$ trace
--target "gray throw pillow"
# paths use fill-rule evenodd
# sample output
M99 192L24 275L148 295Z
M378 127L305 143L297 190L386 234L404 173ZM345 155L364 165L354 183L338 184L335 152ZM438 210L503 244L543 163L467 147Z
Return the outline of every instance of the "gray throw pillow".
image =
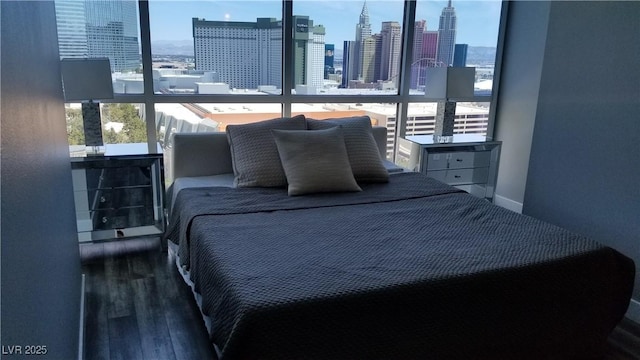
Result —
M369 116L359 116L357 117L340 118L320 120L307 119L307 123L308 129L313 130L324 129L335 126L341 126L344 134L345 143L349 159L354 176L358 182L389 182L389 174L384 165L379 152L372 130L371 121Z
M254 123L238 125L228 125L226 129L227 137L229 142L235 179L233 184L238 187L284 187L287 183L285 174L281 164L274 138L271 133L271 129L298 130L306 130L306 120L302 114L291 118L278 118Z
M334 192L361 191L352 173L342 131L338 126L329 129L316 131L308 131L272 130L273 134L288 183L288 195L293 196L313 193Z

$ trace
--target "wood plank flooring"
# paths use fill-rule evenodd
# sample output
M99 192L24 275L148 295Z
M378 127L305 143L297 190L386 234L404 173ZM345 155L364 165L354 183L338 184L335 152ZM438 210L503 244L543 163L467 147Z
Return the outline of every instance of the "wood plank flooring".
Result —
M150 238L80 246L83 260L83 272L86 276L85 323L85 360L99 359L103 360L118 359L132 360L193 359L217 359L213 348L209 342L205 327L189 287L185 285L175 266L175 259L161 249L159 239ZM609 346L606 356L601 360L640 360L640 325L625 319L614 331L609 339Z
M185 284L175 268L174 260L160 250L159 239L141 241L95 244L95 247L86 246L80 251L83 258L83 271L86 277L85 322L85 359L124 359L128 360L143 359L216 359L215 352L209 342L205 327L189 287Z

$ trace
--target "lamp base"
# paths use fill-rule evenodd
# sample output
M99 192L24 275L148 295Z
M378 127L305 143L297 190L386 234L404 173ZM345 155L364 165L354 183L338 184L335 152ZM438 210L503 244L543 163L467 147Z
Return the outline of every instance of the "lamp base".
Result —
M103 146L86 146L85 148L85 152L87 156L104 156L106 151L105 147Z
M451 143L453 142L453 135L437 135L435 134L433 135L434 143L438 143L442 144Z
M95 146L99 147L104 145L102 135L102 127L100 115L100 109L99 104L92 101L82 103L83 127L84 127L85 143L88 147Z
M455 121L456 102L448 101L439 101L437 104L437 110L435 119L434 138L434 142L441 143L449 143L453 141L453 137Z

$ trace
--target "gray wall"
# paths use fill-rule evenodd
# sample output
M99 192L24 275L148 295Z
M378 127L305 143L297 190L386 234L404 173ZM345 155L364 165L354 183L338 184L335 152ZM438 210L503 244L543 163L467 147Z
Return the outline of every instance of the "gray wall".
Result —
M494 138L503 141L496 194L496 203L518 212L522 210L532 137L538 103L539 91L545 49L550 3L545 1L528 2L524 1L509 2L507 27L506 29L500 88L496 112L497 119L494 132Z
M74 214L74 205L58 55L54 3L50 1L1 1L1 139L2 144L1 155L1 225L1 340L3 346L22 345L47 345L48 354L37 358L64 359L77 359L81 286L81 271Z
M640 65L640 2L593 2L554 2L550 4L547 36L544 52L527 180L525 189L523 213L539 218L589 236L630 256L640 267ZM636 276L634 299L640 299L640 277ZM516 75L505 80L511 83L519 81ZM507 118L500 118L500 123L509 122ZM500 170L505 171L506 165L501 163Z

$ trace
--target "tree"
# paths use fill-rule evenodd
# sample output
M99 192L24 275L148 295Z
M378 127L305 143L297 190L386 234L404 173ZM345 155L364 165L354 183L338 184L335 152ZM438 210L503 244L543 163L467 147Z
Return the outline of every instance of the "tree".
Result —
M122 103L120 104L108 104L104 105L102 110L103 116L103 123L112 122L122 123L123 127L121 131L116 133L113 129L107 130L103 130L105 143L138 143L147 141L146 126L145 122L141 119L136 108L133 104Z
M102 115L103 139L104 143L108 144L121 143L138 143L147 141L146 126L145 122L141 119L136 108L133 104L104 104L101 111ZM66 108L67 133L69 145L85 145L83 121L81 109L77 108ZM123 123L123 127L121 131L117 132L113 129L106 129L105 124L109 122Z
M83 145L85 141L84 138L84 132L82 116L81 109L70 108L66 108L65 114L66 116L67 129L67 133L69 145Z

